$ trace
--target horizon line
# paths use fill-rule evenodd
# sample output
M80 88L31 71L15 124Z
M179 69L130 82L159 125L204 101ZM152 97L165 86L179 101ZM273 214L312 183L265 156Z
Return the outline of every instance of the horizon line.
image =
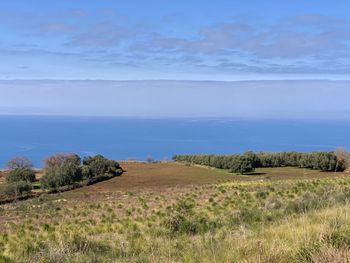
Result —
M0 81L114 81L127 82L156 81L175 81L182 82L186 81L193 82L246 82L269 81L350 81L350 77L342 79L317 78L303 79L299 79L295 78L291 79L285 78L287 79L250 79L230 80L226 80L204 79L1 79L0 77Z
M221 120L244 121L344 121L350 120L350 118L314 118L316 117L297 118L283 117L285 118L277 117L241 117L219 116L215 117L211 116L194 116L190 117L180 116L140 116L106 115L90 115L68 114L37 114L33 113L29 114L16 114L0 113L0 117L42 117L65 118L103 118L126 119L151 120L213 120Z

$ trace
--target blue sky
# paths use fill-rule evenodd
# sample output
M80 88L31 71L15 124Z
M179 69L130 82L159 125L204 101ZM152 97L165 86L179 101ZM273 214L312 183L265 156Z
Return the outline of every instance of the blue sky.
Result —
M37 0L5 0L0 2L0 114L77 115L147 117L221 117L244 118L306 118L349 119L350 107L346 98L350 98L350 34L349 1L297 0L251 0L247 1L223 0L172 0L117 1L107 0L61 0L57 1ZM242 80L249 80L254 82L238 82Z
M350 67L350 20L347 15L350 8L349 1L296 0L292 1L268 0L231 1L151 0L143 1L79 0L71 1L17 0L5 1L0 2L0 79L81 79L135 80L146 79L226 80L283 79L349 79Z

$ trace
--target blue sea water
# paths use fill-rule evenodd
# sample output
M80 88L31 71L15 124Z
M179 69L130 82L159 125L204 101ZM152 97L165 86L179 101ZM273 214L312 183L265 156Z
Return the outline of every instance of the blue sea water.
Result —
M349 136L350 132L350 121L264 120L197 119L150 119L79 117L48 117L0 116L0 168L5 165L6 160L15 156L26 156L32 160L36 167L42 166L42 161L46 156L58 152L73 152L83 156L87 155L102 154L110 158L119 160L131 159L144 160L149 155L158 160L170 159L175 154L213 153L218 154L240 153L248 150L259 151L313 151L332 150L340 146L350 148Z

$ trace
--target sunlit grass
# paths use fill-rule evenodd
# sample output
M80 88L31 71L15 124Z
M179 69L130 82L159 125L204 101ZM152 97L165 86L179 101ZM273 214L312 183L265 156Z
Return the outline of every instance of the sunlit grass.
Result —
M91 198L87 193L83 200L67 194L43 195L37 198L0 207L0 262L335 262L345 260L350 246L350 226L348 199L350 199L350 179L344 178L335 179L289 180L278 181L220 182L215 184L167 188L160 190L128 191L110 192Z

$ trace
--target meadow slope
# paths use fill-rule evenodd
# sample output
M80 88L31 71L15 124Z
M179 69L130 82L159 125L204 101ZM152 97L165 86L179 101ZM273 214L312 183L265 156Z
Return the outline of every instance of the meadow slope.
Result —
M323 173L304 169L290 168L257 169L255 173L243 176L231 174L225 171L195 166L187 166L175 163L157 164L131 163L122 163L122 167L127 171L123 175L104 182L60 194L46 195L30 200L0 206L0 262L344 262L350 252L348 205L350 197L350 179L346 173Z

